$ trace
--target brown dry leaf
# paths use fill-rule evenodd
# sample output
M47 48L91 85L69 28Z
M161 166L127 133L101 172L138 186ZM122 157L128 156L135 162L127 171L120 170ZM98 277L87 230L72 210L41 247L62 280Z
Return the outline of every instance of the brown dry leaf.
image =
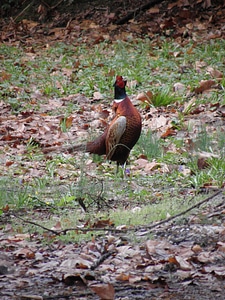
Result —
M207 90L211 89L214 84L215 86L215 81L213 80L203 80L202 82L201 80L199 87L198 87L194 89L195 93L197 93L197 94L205 92Z
M135 255L139 255L140 253L140 249L138 248L133 248L129 245L125 245L123 246L117 247L117 249L119 257L127 258L131 258L135 256Z
M194 44L187 50L187 54L189 54L189 55L193 53L193 50L195 46L195 44Z
M197 244L196 246L195 244L192 248L192 251L195 253L201 252L202 251L202 247L201 246Z
M151 101L153 97L153 93L150 91L146 91L148 92L142 92L137 95L136 99L141 101L144 102L152 103L152 101Z
M209 167L209 163L208 163L206 158L202 157L200 158L198 158L197 163L198 169L201 170L206 168Z
M9 205L7 203L3 208L2 206L2 211L6 213L7 212L9 211Z
M168 262L172 264L177 264L177 260L176 260L175 256L171 256L170 258L169 256Z
M4 72L6 71L1 71L0 74L0 82L2 82L10 79L12 75L8 73Z
M146 173L150 173L149 172L160 168L161 166L161 164L159 163L157 163L153 161L154 162L150 162L145 165L144 170Z
M222 79L224 77L223 73L218 70L213 68L214 67L209 66L208 68L207 66L207 70L210 75L214 78L218 79Z
M74 120L73 116L71 116L67 118L66 121L66 128L70 128L72 126L73 118Z
M207 66L207 63L203 61L196 61L195 64L196 71L199 73L201 72L201 69Z
M192 23L188 23L187 25L186 23L186 28L189 30L193 30L194 26L194 24Z
M9 236L8 239L10 242L20 242L30 238L30 234L17 234L14 236Z
M98 283L100 284L93 284L89 286L91 289L92 290L98 295L100 299L109 300L113 300L115 297L115 290L112 284L108 283L107 284L103 283Z
M212 266L205 266L202 268L202 272L205 273L210 273L214 272L217 275L223 277L225 276L225 270L224 266L210 265Z
M117 276L116 275L116 280L123 281L129 281L130 275L129 274L121 273Z
M175 7L176 7L178 3L176 2L172 2L174 3L168 3L168 7L167 5L168 10L170 10Z
M156 6L157 7L153 7L149 9L148 8L148 13L152 14L156 14L160 12L159 8Z
M128 225L122 225L124 224L116 226L116 229L121 230L125 230L130 227L126 226Z
M12 161L6 161L5 166L9 167L10 166L16 162Z
M93 95L93 99L95 100L99 100L104 99L104 96L99 92L94 92Z
M148 273L155 273L163 269L164 265L165 264L159 263L156 264L147 266L145 269L145 272Z
M170 255L174 250L174 246L167 241L165 240L148 240L146 243L146 249L147 253L151 256L155 254L161 256L161 259L164 258L170 259L168 258L172 255Z
M203 151L199 152L193 152L194 155L200 157L198 158L203 158L205 159L210 158L214 157L212 158L219 158L219 155L214 153Z
M174 92L179 95L183 94L185 90L185 85L179 82L178 82L174 84L173 87Z
M208 24L196 21L195 23L195 27L196 26L198 30L206 30L208 28Z
M225 105L221 106L218 110L219 114L221 114L222 117L225 117Z
M61 223L62 222L58 221L57 222L52 228L51 226L51 230L59 231L62 230Z
M93 22L92 21L89 25L89 28L94 29L98 29L100 26L97 24Z
M31 30L37 26L38 24L38 23L27 19L23 19L22 21L23 25L24 25L28 28L27 29Z
M142 158L138 158L140 159L135 160L135 166L131 168L134 170L138 170L140 169L144 170L145 173L150 173L148 172L153 171L162 167L162 164L158 163L154 161L150 162L147 161L149 160Z
M217 241L218 250L224 252L225 252L225 242L223 242L219 241L218 243Z
M177 276L182 280L187 280L188 278L192 278L192 272L188 271L181 270L177 270L176 275Z
M82 269L89 269L93 263L90 257L86 258L79 257L81 256L77 254L74 254L73 257L65 260L61 263L60 268L63 270L71 270L75 268Z
M167 138L169 136L175 136L177 134L176 130L175 130L171 128L167 128L166 131L167 132L164 132L161 136L161 138Z
M30 249L26 247L25 247L23 248L22 248L14 252L14 255L18 258L22 258L33 259L35 258L35 254L34 251L33 251Z
M224 279L225 277L225 270L224 266L220 267L216 267L214 270L214 272L217 276L218 277L222 279Z
M202 263L208 263L213 261L213 259L211 253L211 252L204 251L200 253L199 253L197 257L198 261Z
M160 117L157 116L152 118L150 122L149 123L149 127L152 129L150 130L155 130L165 126L167 124L168 120L167 118L162 115L158 116Z
M134 275L132 274L129 279L129 283L133 284L139 282L141 282L142 278L142 276Z
M138 158L140 159L135 160L135 164L139 166L137 167L144 168L148 162L148 160L143 158Z
M114 222L109 219L100 219L96 221L95 221L91 227L92 228L102 228L107 227L114 226Z
M203 8L207 9L212 6L211 1L212 0L204 0L202 6Z
M181 256L176 255L174 258L175 258L176 262L176 263L180 268L181 270L188 271L192 270L192 265L185 259Z
M178 57L183 54L181 51L175 51L174 53L173 51L173 56L176 57Z

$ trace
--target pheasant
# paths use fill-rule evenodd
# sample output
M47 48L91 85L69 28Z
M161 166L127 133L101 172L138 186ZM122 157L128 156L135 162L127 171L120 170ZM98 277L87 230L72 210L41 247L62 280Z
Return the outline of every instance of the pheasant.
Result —
M116 80L114 86L114 94L115 98L112 109L115 113L115 117L102 134L98 138L93 141L82 144L76 145L62 149L70 152L83 150L92 154L102 155L106 155L107 160L116 161L118 170L119 165L124 165L128 158L131 150L138 140L140 136L141 132L142 125L140 113L138 111L134 106L127 95L125 90L126 82L122 76L116 76ZM46 153L56 150L54 147L50 148L43 149L43 152Z
M127 95L125 90L126 82L122 76L116 76L116 80L114 86L115 99L112 108L115 113L115 117L106 129L103 134L93 141L86 143L86 152L93 153L91 154L106 155L107 160L116 161L117 163L117 167L125 164L127 160L131 150L138 140L140 136L142 126L140 113L138 111L134 106Z

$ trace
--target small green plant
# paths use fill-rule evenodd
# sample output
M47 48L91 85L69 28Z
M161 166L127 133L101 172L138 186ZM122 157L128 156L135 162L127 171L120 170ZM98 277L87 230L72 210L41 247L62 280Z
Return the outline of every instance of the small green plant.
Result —
M157 158L162 156L163 154L163 150L160 139L154 134L153 134L150 130L146 132L142 132L141 136L136 147L136 148L138 152L143 154L146 155L149 160L153 158Z
M191 161L188 165L192 171L192 174L190 178L190 183L197 189L204 187L210 186L211 185L219 187L223 186L225 182L225 162L223 158L218 158L214 157L206 159L205 160L205 167L201 169L198 164L198 158L196 157L191 159Z
M171 104L177 101L177 97L172 94L171 91L169 91L165 90L167 91L162 91L156 92L153 96L152 100L152 104L156 107L162 106L166 106Z
M14 179L12 179L5 177L7 178L2 178L0 181L0 207L5 207L3 206L8 205L16 208L16 209L20 208L25 207L29 200L30 194L29 195L29 190L27 186Z

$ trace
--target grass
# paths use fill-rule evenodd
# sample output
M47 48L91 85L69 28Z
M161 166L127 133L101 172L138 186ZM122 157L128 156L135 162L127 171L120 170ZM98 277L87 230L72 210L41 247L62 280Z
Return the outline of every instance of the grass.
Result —
M161 140L155 134L149 130L150 131L144 132L143 132L138 142L138 146L135 148L135 152L139 153L143 153L149 160L160 157L163 153L162 144Z
M152 47L150 40L139 40L132 43L118 41L110 46L107 42L96 45L91 49L81 46L76 48L62 44L44 51L42 56L38 56L34 54L34 58L29 58L20 48L12 48L2 45L0 49L0 55L6 55L6 59L4 65L4 71L11 76L8 80L2 82L0 86L4 86L4 99L8 98L9 94L16 96L16 93L11 91L10 86L12 85L22 89L21 99L25 98L27 103L31 98L32 87L43 92L47 96L61 97L65 95L76 93L83 93L87 96L92 96L95 89L96 88L107 97L111 97L112 85L114 78L106 74L111 74L113 70L133 80L137 80L141 85L142 90L150 87L157 96L155 101L160 103L165 101L165 106L174 99L171 95L173 84L178 80L182 82L187 86L196 86L203 77L205 78L206 73L203 68L201 73L196 72L194 65L196 58L200 61L207 60L213 52L213 61L209 62L216 68L223 70L223 57L218 48L224 49L224 40L216 40L203 51L203 45L193 47L192 54L187 54L190 44L185 48L175 43L165 41L158 47ZM186 64L186 73L180 74L179 69ZM178 57L172 56L176 52L181 52ZM158 84L163 88L161 92L158 92ZM130 92L136 92L134 87ZM22 63L26 60L26 66ZM163 97L163 101L158 99Z
M191 137L194 151L214 153L217 157L210 156L207 160L208 166L204 169L198 169L198 158L189 155L186 135L170 136L162 140L159 133L144 129L141 136L130 157L131 172L129 177L121 178L122 170L117 175L115 164L110 164L97 156L77 154L71 157L60 154L47 158L39 151L39 145L35 138L27 141L25 155L14 154L9 160L15 163L4 169L6 150L1 151L2 165L0 171L3 176L0 182L0 207L2 215L6 206L13 210L29 209L31 211L38 208L51 210L52 216L43 222L49 228L55 224L55 219L61 220L63 227L75 227L95 218L109 218L118 226L122 225L131 226L147 224L177 213L187 207L183 200L183 195L180 190L191 190L198 191L209 183L220 187L224 185L225 169L224 159L225 153L225 142L223 130L210 131L208 126L189 124L188 117L198 106L210 103L224 103L224 79L220 82L221 88L208 95L199 95L194 104L184 112L178 108L189 101L188 93L198 86L201 80L210 78L207 69L208 64L224 73L224 40L214 40L205 45L188 44L184 46L162 38L156 45L148 39L125 42L117 41L111 44L105 42L95 45L91 48L82 43L79 47L62 43L28 56L23 48L0 45L0 56L4 57L0 74L0 95L3 102L11 107L11 114L17 115L31 111L40 112L43 105L47 105L50 98L55 100L79 93L91 98L96 90L104 96L102 104L108 106L112 98L112 86L116 74L121 74L134 82L127 89L128 95L150 90L153 95L151 106L167 109L168 105L179 110L177 119L172 120L173 127L178 133L184 131ZM82 112L84 103L65 101L65 105L59 108L53 106L46 114L50 116L63 116L59 125L62 134L69 134L71 129L66 122L71 114ZM143 174L141 170L132 170L136 160L140 154L147 159L146 163L154 160L160 165L149 174ZM185 87L184 94L174 94L173 84L180 81ZM84 237L71 232L65 239L81 241ZM199 72L195 67L196 60L204 63ZM78 199L83 199L87 212L83 211ZM31 174L35 168L41 173ZM86 239L91 238L91 234L85 234Z

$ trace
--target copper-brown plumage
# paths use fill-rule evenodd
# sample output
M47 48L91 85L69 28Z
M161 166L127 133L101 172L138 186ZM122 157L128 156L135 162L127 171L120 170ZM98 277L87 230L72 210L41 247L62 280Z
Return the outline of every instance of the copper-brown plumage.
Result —
M116 81L114 85L115 95L115 99L113 105L113 109L115 113L115 117L106 129L102 135L95 140L87 143L86 147L86 151L90 153L101 155L106 155L106 158L112 161L116 161L118 165L123 165L127 160L131 150L138 140L140 136L141 132L141 117L138 111L134 106L127 95L125 90L126 82L122 76L117 76Z

